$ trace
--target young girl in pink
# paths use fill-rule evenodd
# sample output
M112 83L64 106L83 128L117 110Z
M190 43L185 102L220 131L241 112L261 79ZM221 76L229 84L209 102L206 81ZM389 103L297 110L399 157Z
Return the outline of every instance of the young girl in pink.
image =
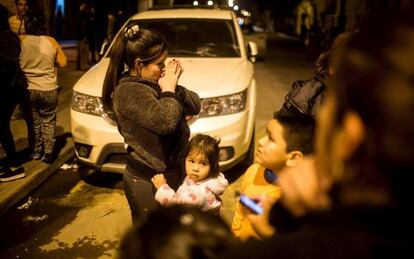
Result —
M219 196L223 193L228 184L228 182L224 176L219 170L219 152L218 141L207 135L198 134L191 139L186 150L185 168L186 176L183 183L176 192L172 188L168 186L163 174L156 174L151 180L157 190L154 198L163 206L170 206L176 204L182 204L195 206L199 207L203 210L214 214L218 214L222 206L222 202Z

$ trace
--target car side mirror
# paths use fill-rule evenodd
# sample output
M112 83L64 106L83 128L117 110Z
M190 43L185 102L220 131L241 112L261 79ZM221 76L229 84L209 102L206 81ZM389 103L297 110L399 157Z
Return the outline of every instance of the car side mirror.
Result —
M258 48L256 43L251 41L250 40L247 44L247 54L250 61L254 63L255 62L256 62L258 54Z

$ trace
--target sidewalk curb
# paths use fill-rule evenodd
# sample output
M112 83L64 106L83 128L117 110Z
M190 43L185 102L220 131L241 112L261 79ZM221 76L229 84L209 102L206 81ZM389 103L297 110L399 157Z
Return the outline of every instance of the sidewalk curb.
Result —
M24 177L28 179L22 184L18 184L12 191L5 193L3 197L1 197L0 202L0 215L2 215L14 205L20 201L28 195L32 191L40 185L44 181L63 164L72 157L75 153L74 146L71 140L70 143L65 147L63 149L56 160L52 164L48 165L40 161L32 161L24 168L28 176Z

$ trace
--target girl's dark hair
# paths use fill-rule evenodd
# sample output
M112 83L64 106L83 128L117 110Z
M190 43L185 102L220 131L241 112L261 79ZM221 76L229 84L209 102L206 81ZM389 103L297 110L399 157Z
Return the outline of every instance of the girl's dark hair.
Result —
M198 134L193 137L187 145L183 155L185 159L190 153L195 152L200 152L204 154L207 158L210 166L210 170L209 175L213 178L218 176L220 171L219 164L219 145L220 141L215 139L210 136L202 134Z
M112 99L114 90L118 83L122 73L125 69L125 64L129 70L135 66L135 60L140 59L145 65L150 63L161 55L167 48L167 43L162 35L155 31L144 29L139 29L138 25L130 24L116 38L113 44L109 55L110 59L108 70L105 77L102 96L104 108L105 110L112 111Z
M160 209L151 213L141 225L134 226L124 237L120 246L120 258L131 259L145 258L160 259L166 258L175 259L213 259L218 257L236 243L227 224L220 217L208 214L195 207L188 207L181 205L174 206Z
M31 11L25 18L25 25L26 33L30 35L45 35L47 34L47 30L46 19L43 13L39 11Z

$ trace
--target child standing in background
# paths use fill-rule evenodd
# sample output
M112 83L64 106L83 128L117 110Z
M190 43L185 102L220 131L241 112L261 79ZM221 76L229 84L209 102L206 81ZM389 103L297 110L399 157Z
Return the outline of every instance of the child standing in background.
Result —
M26 75L28 83L28 89L30 93L30 100L32 107L35 135L35 144L32 158L37 160L41 159L48 164L54 161L54 155L56 120L56 114L58 102L57 70L56 65L62 67L66 65L67 59L64 53L56 40L51 37L46 35L47 30L45 17L42 13L38 12L29 15L25 23L27 35L20 35L21 40L22 50L20 56L20 65Z
M181 204L198 206L204 211L214 214L219 214L222 203L220 196L228 185L228 182L224 176L219 170L219 142L210 136L199 134L192 138L187 147L185 154L185 167L186 177L183 183L176 192L167 184L163 174L156 174L151 180L157 190L154 198L163 206L170 206L176 204Z

